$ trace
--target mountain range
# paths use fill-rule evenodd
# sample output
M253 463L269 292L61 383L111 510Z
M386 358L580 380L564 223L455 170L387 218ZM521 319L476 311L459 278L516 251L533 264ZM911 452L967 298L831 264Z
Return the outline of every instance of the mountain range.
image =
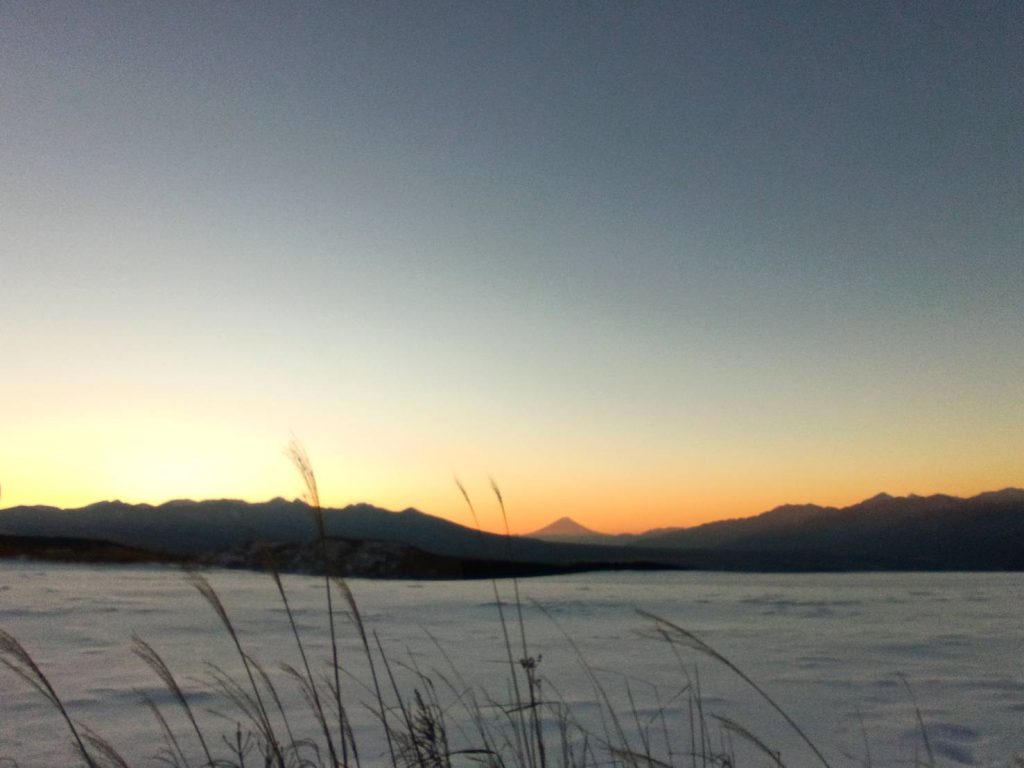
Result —
M676 529L661 529L637 535L603 535L564 517L528 536L504 536L480 532L410 508L396 513L364 503L323 511L326 532L337 554L339 571L359 575L345 564L377 558L367 575L419 575L416 564L430 563L422 575L484 575L488 572L557 572L587 568L646 567L784 571L845 570L1024 570L1024 490L1010 488L965 499L945 495L894 497L882 494L843 509L809 504L781 506L757 516ZM42 506L24 506L0 510L0 556L76 551L102 561L115 548L130 548L132 560L147 552L155 558L254 567L268 547L294 570L309 570L315 553L316 530L312 510L302 502L277 499L256 504L233 500L172 501L158 506L110 501L68 510ZM56 550L41 543L47 541L63 542ZM389 571L391 561L407 564Z
M292 571L315 571L319 561L314 511L303 502L279 499L254 504L236 500L172 501L157 506L107 501L72 510L43 506L23 506L0 510L0 556L40 556L52 559L104 560L99 553L124 548L153 554L153 559L259 568L268 552ZM439 576L443 574L482 575L493 573L559 572L585 568L674 566L670 557L647 557L644 549L554 542L484 533L413 509L393 512L364 503L323 510L325 531L337 556L333 572L351 575ZM353 560L366 561L367 543L377 545L374 566L352 571ZM43 546L40 542L59 542L60 546ZM74 550L73 558L59 554ZM420 563L419 569L401 564Z
M786 558L809 558L832 563L832 568L881 569L1024 569L1024 489L1009 488L966 498L943 495L895 497L882 493L854 505L842 508L810 504L781 506L752 517L719 521L688 528L659 529L640 534L600 535L566 518L531 535L563 543L582 540L590 544L626 545L672 550L678 554L718 552L731 558L745 555L762 562L780 562Z

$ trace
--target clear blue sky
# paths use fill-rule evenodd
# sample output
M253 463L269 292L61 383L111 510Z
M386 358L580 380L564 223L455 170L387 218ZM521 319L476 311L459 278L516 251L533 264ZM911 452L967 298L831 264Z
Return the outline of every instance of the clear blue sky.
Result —
M292 431L306 442L328 501L411 505L463 521L453 471L483 495L488 472L500 480L524 531L566 512L599 529L628 530L754 513L784 501L851 502L879 491L967 493L1024 482L1024 6L1016 2L852 3L26 3L0 5L0 474L5 504L296 494L297 482L279 451Z

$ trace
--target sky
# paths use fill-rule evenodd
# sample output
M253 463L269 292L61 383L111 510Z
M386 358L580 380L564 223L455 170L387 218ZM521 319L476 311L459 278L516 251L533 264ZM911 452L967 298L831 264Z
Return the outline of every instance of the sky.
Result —
M0 17L0 504L78 506L104 499L156 503L175 498L297 497L302 483L283 452L294 435L311 455L325 505L367 502L473 522L452 479L459 477L476 503L483 528L502 528L488 478L501 485L512 531L532 531L565 514L599 531L620 532L746 516L792 501L847 505L880 492L966 495L1024 483L1024 6L1018 2L117 3L3 2Z

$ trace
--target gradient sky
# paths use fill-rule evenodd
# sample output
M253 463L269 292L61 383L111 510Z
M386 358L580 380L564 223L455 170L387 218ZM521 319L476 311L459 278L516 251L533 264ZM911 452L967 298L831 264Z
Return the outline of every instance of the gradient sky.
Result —
M779 3L2 3L0 16L0 503L78 505L106 498L158 502L172 498L297 496L301 484L281 451L293 433L303 441L317 470L324 502L408 506L469 523L451 476L458 474L478 503L484 528L501 526L486 484L490 474L503 486L513 530L528 531L566 513L597 530L630 531L753 514L784 502L852 503L878 492L967 494L1024 483L1024 9L1020 2Z

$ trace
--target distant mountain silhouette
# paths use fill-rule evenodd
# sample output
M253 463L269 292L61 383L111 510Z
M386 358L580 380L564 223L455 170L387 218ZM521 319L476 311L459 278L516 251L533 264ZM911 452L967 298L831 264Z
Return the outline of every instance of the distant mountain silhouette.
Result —
M893 569L1024 569L1024 490L1010 488L965 499L946 495L893 497L883 493L846 508L824 507L811 504L782 506L751 518L720 521L691 528L638 536L635 543L650 547L692 551L755 553L769 556L798 555L832 563L837 567Z
M0 536L67 538L101 541L174 556L208 557L258 544L306 545L316 540L313 510L305 503L277 498L264 503L249 503L237 500L173 501L156 506L109 501L70 510L41 506L0 509ZM554 564L630 562L644 558L644 552L623 547L603 547L549 542L484 533L411 509L393 512L367 504L354 504L340 509L324 509L325 529L331 539L403 544L436 555L493 561Z
M540 529L524 535L529 538L557 542L569 542L595 544L629 543L627 542L617 542L617 537L595 531L584 526L567 516L563 516L546 526Z
M1024 570L1024 490L1007 489L964 499L943 495L896 498L882 494L843 509L810 504L782 506L752 518L721 521L685 529L663 529L639 535L610 536L594 532L565 517L528 537L504 536L480 532L409 508L397 513L362 503L324 511L326 532L343 552L389 551L406 563L413 555L397 553L406 547L426 555L415 555L423 563L427 555L498 564L532 564L533 572L558 572L579 567L634 567L656 565L696 569L788 571L869 570ZM0 536L85 540L177 557L215 562L270 544L293 561L311 552L316 533L311 509L303 502L279 499L253 504L235 500L173 501L158 506L103 502L68 511L50 507L16 507L0 511ZM357 542L402 545L367 550Z

